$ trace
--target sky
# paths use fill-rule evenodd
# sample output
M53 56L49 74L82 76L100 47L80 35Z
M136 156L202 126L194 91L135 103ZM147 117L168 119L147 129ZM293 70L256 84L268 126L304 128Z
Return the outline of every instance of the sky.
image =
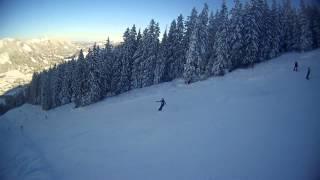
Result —
M113 41L121 41L123 33L127 27L131 27L134 23L139 28L144 29L149 23L152 18L159 22L162 33L165 28L169 26L172 20L182 13L186 18L190 13L192 8L195 7L200 11L204 3L208 3L210 10L214 11L221 6L222 0L115 0L111 1L107 0L0 0L0 38L4 38L9 37L13 38L26 39L46 37L51 38L64 38L77 41L96 41L105 40L108 36ZM228 7L231 7L233 0L227 0ZM291 0L297 4L299 0Z

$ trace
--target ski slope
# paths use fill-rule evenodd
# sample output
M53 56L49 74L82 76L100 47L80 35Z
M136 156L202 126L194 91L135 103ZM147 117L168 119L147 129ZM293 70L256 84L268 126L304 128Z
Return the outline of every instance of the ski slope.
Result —
M80 180L97 179L120 180L269 180L320 180L320 50L310 52L301 54L295 53L286 54L273 60L256 65L253 69L241 69L222 77L218 77L186 86L181 80L132 91L117 97L109 98L99 103L75 110L71 104L46 112L37 106L27 105L12 110L0 117L0 180L58 179L63 180ZM163 112L156 111L160 104L155 102L163 97L167 103ZM306 69L311 66L311 81L305 80ZM299 72L292 72L294 60L299 62Z

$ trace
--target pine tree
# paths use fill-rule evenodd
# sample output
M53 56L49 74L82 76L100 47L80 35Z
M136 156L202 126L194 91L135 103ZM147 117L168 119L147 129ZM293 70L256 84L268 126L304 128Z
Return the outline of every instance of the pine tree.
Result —
M244 20L243 18L244 24L244 35L245 33L244 40L244 45L245 43L244 49L244 53L245 55L242 62L242 65L249 66L247 65L253 66L254 63L257 62L259 49L259 28L254 15L254 11L251 9L253 8L252 4L246 3L244 10Z
M121 56L121 49L118 47L117 46L114 50L114 62L112 64L112 75L110 87L110 93L113 95L117 95L121 93L121 87L119 87L119 83L121 78L121 71L122 67Z
M240 1L241 0L235 0L235 5L233 9L231 11L230 30L230 57L230 65L229 69L232 70L238 68L241 64L244 54L243 50L244 46L243 38L244 34L243 33L244 29L243 18L243 12L242 5Z
M198 62L197 61L200 74L199 76L201 76L205 74L208 57L207 58L208 52L208 33L209 9L207 4L205 3L204 7L202 11L199 15L197 26L198 42L197 42L199 47L200 53L199 51L200 57L200 58Z
M285 52L292 51L294 48L295 43L294 38L295 40L294 33L294 28L295 30L294 23L294 12L292 8L291 1L292 0L284 0L284 4L282 9L281 18L281 28L283 32L282 35L280 42L281 42L281 52Z
M82 98L85 94L87 91L88 86L87 85L87 72L88 68L87 63L83 54L83 50L81 49L79 53L78 59L77 62L73 76L74 81L71 83L73 83L72 88L73 86L73 98L72 96L73 102L74 102L76 107L78 107L82 105Z
M229 23L227 6L225 1L223 1L222 8L219 14L218 20L219 27L218 25L218 30L215 37L216 39L214 46L214 49L216 53L216 58L217 56L216 62L214 65L214 74L217 75L222 75L224 74L222 69L231 69L232 67L232 63L230 60L230 48Z
M177 25L176 20L173 20L170 26L170 27L167 40L168 41L167 44L167 55L166 66L167 66L165 70L166 70L165 75L166 73L165 80L166 81L170 81L174 79L175 77L175 71L174 73L175 63L176 60L175 53L177 45Z
M70 102L74 102L75 98L76 90L77 92L78 88L76 85L78 85L75 82L77 74L76 75L77 71L77 60L76 62L75 57L73 57L70 63L71 68L70 66L71 72L70 71L71 76L70 74L71 83L70 88L72 90L69 90L73 93L71 93L71 97Z
M193 33L197 22L198 14L197 10L194 8L193 8L190 16L188 16L186 21L185 24L185 29L186 29L184 37L184 41L183 45L184 43L185 59L186 57L187 52L189 49L190 41L192 36L192 32Z
M110 41L109 36L106 42L105 47L102 53L103 53L102 55L103 63L101 67L102 67L102 83L101 87L103 92L103 96L107 96L110 94L111 88L112 71L114 59L113 51L113 47Z
M83 61L81 65L82 66L81 68L82 72L80 76L83 79L80 79L81 83L81 93L79 97L75 103L76 103L76 107L81 106L89 105L90 103L89 97L90 87L90 81L89 79L90 69L92 65L93 64L89 61L92 61L93 57L93 51L90 47L88 50L88 53Z
M71 102L72 94L72 75L72 67L70 63L65 63L61 65L65 71L64 70L63 76L61 88L61 91L59 95L61 100L61 105L63 105L67 104Z
M125 92L129 90L130 88L130 80L131 76L129 76L130 72L129 72L131 67L130 66L130 62L132 57L130 57L129 49L130 37L130 30L128 27L123 36L123 38L124 42L121 45L121 58L120 56L121 64L121 74L119 83L118 88L119 86L119 93Z
M40 103L43 109L43 110L47 110L51 109L51 97L50 80L50 75L48 71L45 71L41 73L41 103Z
M310 28L312 35L313 43L312 47L315 48L319 48L320 46L320 7L314 6L308 6L306 10L306 12L307 16L310 21Z
M190 84L191 83L199 80L198 76L199 72L196 72L197 64L198 63L196 63L199 57L200 57L199 52L197 48L197 40L196 33L193 33L190 39L189 46L189 50L188 48L186 59L186 63L184 67L184 79L186 84Z
M183 73L183 64L184 66L186 59L185 61L184 37L185 29L184 24L184 20L182 15L179 15L177 19L176 34L176 44L174 53L176 58L176 59L173 64L173 70L174 74L173 76L174 78L178 78L182 77Z
M53 83L51 84L52 90L52 106L53 108L57 107L61 105L61 98L60 93L62 89L62 83L63 79L64 69L59 66L55 66L53 69L52 78L51 82Z
M310 21L307 15L307 9L305 5L304 0L301 0L299 16L299 23L301 32L299 40L299 50L302 51L307 51L312 49L312 33L310 27Z
M154 82L154 84L158 84L166 81L166 77L168 77L167 72L168 74L168 65L167 61L168 57L168 52L169 46L168 48L168 43L167 39L168 39L167 31L165 30L160 46L160 50L158 56L156 64Z
M40 74L36 72L34 73L33 74L32 79L28 89L29 95L28 94L29 99L28 102L32 104L40 104L40 99L39 99L41 91L40 88Z
M85 95L86 96L81 97L83 98L82 104L83 102L83 105L88 105L97 102L102 99L101 81L100 62L99 63L100 57L100 48L95 44L93 47L93 51L88 53L87 60L89 64L88 82L88 86L89 88Z
M267 2L267 0L260 0L261 6L262 15L261 16L261 25L259 25L260 27L260 37L259 39L261 40L259 44L260 52L260 61L262 61L267 60L271 58L271 54L272 46L271 48L273 38L272 35L272 28L273 28L271 16L271 11Z
M141 66L144 59L145 54L144 52L145 48L145 44L146 38L148 33L148 29L146 28L143 33L143 37L141 34L139 29L139 31L137 37L137 50L134 55L133 58L133 67L131 81L131 88L133 89L142 87L142 68Z
M208 6L209 5L205 4L203 9L198 18L197 19L192 35L189 42L189 48L186 55L186 63L184 69L184 78L186 83L189 83L197 81L201 79L202 79L205 74L206 70L208 50Z
M213 69L214 65L216 62L216 54L214 45L216 41L216 34L218 30L218 14L219 16L218 10L214 16L212 12L211 13L209 18L208 33L208 63L207 63L205 76L208 77L214 75L214 71Z
M280 37L281 33L280 24L280 16L278 7L276 3L276 0L273 0L272 5L271 11L270 13L271 25L270 29L271 35L270 52L269 57L272 58L277 57L280 53Z
M137 48L136 36L137 36L135 25L134 25L131 30L128 28L123 37L124 39L124 43L123 41L121 53L122 57L121 56L122 65L121 76L119 84L120 90L121 92L125 92L130 90L131 86L131 78L132 74L133 58L134 54Z
M153 20L151 20L149 27L143 42L142 48L143 54L143 58L140 65L142 75L141 79L142 87L145 87L153 85L154 81L154 71L156 63L156 60L158 56L159 42L159 37L160 31L158 23L157 23Z
M298 16L300 16L296 9L291 10L293 11L293 31L292 29L293 34L293 36L292 34L293 39L291 39L292 44L292 48L291 51L300 51L301 38L300 40L302 33L301 35L302 31L300 21L300 17Z

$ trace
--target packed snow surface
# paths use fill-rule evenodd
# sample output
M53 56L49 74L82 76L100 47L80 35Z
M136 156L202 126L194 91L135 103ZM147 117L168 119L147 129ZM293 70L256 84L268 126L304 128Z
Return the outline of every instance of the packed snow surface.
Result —
M223 77L218 77L186 86L181 80L132 91L117 97L109 98L99 103L86 107L75 109L71 104L46 112L37 106L27 105L15 109L0 117L0 180L11 179L20 180L39 179L80 180L97 179L120 180L284 180L315 180L320 178L320 76L320 50L301 54L295 53L287 54L273 60L259 64L253 68L237 70ZM163 112L156 111L160 104L155 102L163 97L167 103ZM311 66L311 81L305 80L306 68ZM292 72L294 61L299 61L299 72Z

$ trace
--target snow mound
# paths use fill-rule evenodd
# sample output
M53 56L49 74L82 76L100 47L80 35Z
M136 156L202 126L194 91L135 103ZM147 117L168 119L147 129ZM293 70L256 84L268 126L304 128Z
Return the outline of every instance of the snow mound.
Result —
M129 92L86 107L74 109L72 104L46 112L37 106L27 105L12 110L0 117L0 179L26 179L31 177L41 179L79 180L96 179L129 180L147 179L158 180L175 180L179 179L190 180L201 179L224 180L287 180L314 180L320 178L320 120L320 60L320 50L301 54L295 53L287 54L273 60L258 64L253 68L237 70L223 77L217 77L204 81L188 85L179 80ZM155 102L163 97L167 103L163 112L156 111L160 104ZM305 80L306 67L311 67L311 81ZM299 61L299 72L293 72L293 61Z

